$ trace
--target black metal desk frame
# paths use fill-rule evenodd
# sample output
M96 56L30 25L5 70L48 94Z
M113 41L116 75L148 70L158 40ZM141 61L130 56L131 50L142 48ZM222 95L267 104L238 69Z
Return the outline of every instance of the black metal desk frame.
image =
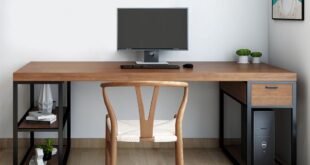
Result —
M236 158L225 148L224 143L224 110L225 112L224 106L225 102L224 101L224 94L241 104L242 111L246 111L245 115L241 116L242 120L246 121L245 130L245 137L242 137L242 140L246 140L246 164L251 165L253 164L253 111L260 109L268 109L272 110L273 108L280 109L286 109L290 110L291 114L291 161L292 165L297 165L297 151L296 149L297 145L296 141L297 137L297 126L296 113L297 109L296 105L297 95L297 89L295 81L289 82L291 81L285 82L277 82L273 81L271 82L251 81L247 81L246 94L247 98L246 101L247 103L245 104L239 101L233 96L226 92L220 88L219 97L219 106L220 110L219 113L220 118L219 122L220 128L220 146L223 151L230 159L234 164L239 164ZM251 100L251 85L254 84L291 84L293 88L292 87L293 98L292 102L292 106L287 107L271 106L265 107L267 106L252 106Z
M25 163L31 152L34 147L34 132L58 132L58 165L66 164L70 152L71 144L71 82L64 82L62 81L58 82L53 81L49 82L46 81L42 82L14 81L13 84L13 153L13 164L16 165L18 164L18 132L30 132L30 146L26 154L23 158L20 164ZM257 109L263 108L270 109L275 108L279 109L283 108L291 110L291 160L293 165L297 164L296 155L296 138L297 134L296 111L296 93L297 93L295 81L282 82L275 82L247 81L247 103L245 104L241 102L234 98L234 96L230 95L220 88L219 99L219 110L220 118L219 122L220 126L219 137L220 146L225 154L229 157L234 164L239 164L238 162L225 147L224 144L224 95L228 96L240 103L243 111L246 111L246 116L244 116L246 123L246 134L245 139L242 139L247 141L246 145L246 149L247 153L251 153L246 155L246 164L253 165L253 112ZM19 125L21 121L26 115L18 122L18 86L22 84L26 84L30 85L30 107L28 111L34 109L34 84L58 84L58 101L59 114L57 120L59 127L56 129L42 129L38 128L28 129L20 129ZM288 107L262 107L252 106L251 101L251 84L255 84L263 83L274 84L272 83L281 84L292 84L293 88L293 102L292 106ZM65 152L64 150L64 142L63 133L64 127L67 122L67 144ZM65 84L67 87L67 107L65 107L63 103L64 95L64 90ZM65 108L67 109L66 114L63 113ZM61 127L61 123L63 123Z
M34 132L58 132L57 157L59 165L66 164L70 152L71 144L71 82L56 81L46 82L48 81L40 82L18 81L14 81L13 84L13 164L15 165L19 164L18 155L18 132L30 132L30 146L21 160L20 164L25 164L29 158L35 146L35 140L34 142L35 137ZM19 128L20 124L24 121L29 111L33 110L35 109L34 90L34 84L57 84L58 88L58 114L57 116L58 128ZM18 122L18 89L19 85L30 85L30 107L20 120ZM64 147L65 138L63 137L65 124L67 124L67 128L66 147ZM64 90L66 85L67 103L66 108L64 105L65 94Z

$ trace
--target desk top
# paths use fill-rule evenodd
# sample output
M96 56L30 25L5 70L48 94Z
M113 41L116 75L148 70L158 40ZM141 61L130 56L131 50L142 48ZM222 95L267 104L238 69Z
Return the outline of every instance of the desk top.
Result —
M129 64L134 62L30 62L14 73L13 78L14 81L117 81L140 80L155 80L178 81L296 81L297 74L283 69L266 64L238 64L235 62L191 62L195 65L193 69L183 69L181 65L185 62L170 62L173 64L177 64L181 66L180 70L174 69L129 69L125 70L120 68L120 64Z

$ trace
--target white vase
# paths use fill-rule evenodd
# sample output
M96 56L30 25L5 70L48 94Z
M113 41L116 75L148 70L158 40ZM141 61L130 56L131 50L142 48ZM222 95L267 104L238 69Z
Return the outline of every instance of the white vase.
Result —
M260 57L253 57L252 59L252 63L257 64L261 63L260 62Z
M41 89L40 94L39 92L38 105L39 111L42 111L44 113L51 113L53 108L53 100L52 93L51 89L50 84L44 84Z
M239 56L239 61L237 62L241 64L245 64L249 63L248 60L248 56Z

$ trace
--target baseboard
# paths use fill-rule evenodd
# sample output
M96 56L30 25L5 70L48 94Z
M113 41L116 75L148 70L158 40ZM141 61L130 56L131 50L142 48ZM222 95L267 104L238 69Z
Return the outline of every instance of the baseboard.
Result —
M184 144L184 148L218 148L219 146L219 140L216 138L186 138L183 140ZM72 138L71 141L71 147L74 148L105 148L105 139L103 138ZM155 143L151 142L135 143L131 143L119 142L118 145L119 148L170 148L174 148L174 143ZM10 139L0 139L0 149L5 149L12 148L13 140L9 138ZM28 146L29 144L29 139L19 139L19 147L23 148ZM36 139L34 143L38 144L42 143L45 139ZM53 140L57 143L57 139Z

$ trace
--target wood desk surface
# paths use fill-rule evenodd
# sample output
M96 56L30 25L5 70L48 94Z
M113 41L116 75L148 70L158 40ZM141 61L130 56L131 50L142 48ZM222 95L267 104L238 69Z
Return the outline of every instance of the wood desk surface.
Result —
M134 62L30 62L14 73L13 78L14 81L116 81L139 80L152 80L197 81L296 81L297 74L283 69L266 64L238 64L235 62L192 62L194 65L194 69L183 69L182 66L185 62L171 62L171 63L180 65L182 69L171 69L173 70L165 69L129 69L125 70L120 68L120 64L128 64Z

